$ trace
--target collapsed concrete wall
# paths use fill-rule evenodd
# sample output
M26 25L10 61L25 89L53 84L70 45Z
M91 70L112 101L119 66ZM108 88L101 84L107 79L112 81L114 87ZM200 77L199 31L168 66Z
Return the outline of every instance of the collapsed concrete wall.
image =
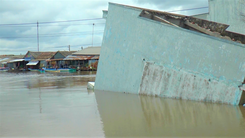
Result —
M197 15L193 16L199 18L216 22L218 22L230 25L228 29L226 30L230 31L235 32L242 34L245 34L245 28L244 30L245 22L245 1L243 0L209 0L209 13L207 14Z
M221 80L225 87L236 91L239 86L241 86L245 76L245 46L235 42L203 34L156 21L140 17L142 9L139 9L110 3L107 18L102 45L100 60L99 62L95 85L95 89L118 92L123 92L139 94L141 86L144 70L145 62L154 62L158 65L171 67L176 67L185 70L198 73L204 75L204 78L214 78L219 82ZM241 97L241 92L234 92L238 95L237 98L224 103L234 104L237 105ZM221 96L215 99L209 100L212 102L216 102L225 101L226 94L222 93L224 97ZM208 89L209 93L216 90L216 87L211 87L215 89ZM188 98L186 99L198 100L198 94L197 97ZM186 91L186 93L194 93L194 91ZM199 81L198 83L203 83L203 81ZM213 86L215 84L209 84Z

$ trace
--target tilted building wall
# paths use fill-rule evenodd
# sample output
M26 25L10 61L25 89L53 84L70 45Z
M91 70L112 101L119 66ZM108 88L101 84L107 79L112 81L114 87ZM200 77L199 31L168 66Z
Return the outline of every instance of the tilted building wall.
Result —
M178 98L225 103L238 105L242 96L242 91L239 87L243 82L245 75L245 45L227 40L221 39L196 32L147 19L139 16L142 10L121 5L110 3L107 18L102 45L95 85L95 89L108 91L155 95L174 98ZM160 71L155 71L156 68L163 70L172 77L175 71L175 77L183 75L182 79L188 79L189 83L183 84L183 89L196 85L193 89L187 89L180 94L178 91L173 94L174 91L163 92L166 90L158 86L166 81L160 80L156 83L157 79L153 76ZM178 85L178 83L168 83L167 89L176 88L171 85ZM143 91L145 87L153 91L149 93ZM224 86L231 91L224 90ZM200 99L200 94L205 95ZM146 67L151 63L150 68ZM194 76L200 79L193 79ZM179 81L170 79L169 81ZM208 87L203 90L203 86ZM207 81L208 84L202 84Z

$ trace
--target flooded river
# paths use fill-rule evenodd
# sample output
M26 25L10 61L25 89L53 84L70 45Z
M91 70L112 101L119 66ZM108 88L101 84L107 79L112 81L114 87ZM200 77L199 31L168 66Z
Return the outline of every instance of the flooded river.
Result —
M12 73L0 72L0 137L245 137L245 107L205 103L189 101L168 99L156 97L151 97L128 94L97 91L94 92L86 90L87 82L95 80L95 72L69 73L44 73L42 74L33 72L23 73Z

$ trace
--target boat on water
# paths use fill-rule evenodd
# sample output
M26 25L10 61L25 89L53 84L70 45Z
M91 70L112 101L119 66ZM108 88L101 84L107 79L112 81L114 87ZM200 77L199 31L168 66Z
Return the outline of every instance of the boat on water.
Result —
M10 69L7 67L0 67L0 71L8 71Z
M60 72L70 72L71 73L76 72L76 69L70 68L61 68L57 70L60 70Z
M34 69L28 68L29 71L34 71L44 73L46 71L43 69Z
M34 69L28 68L29 71L40 71L40 69Z
M67 72L71 73L76 72L76 69L70 68L57 68L59 69L53 68L42 68L47 72Z

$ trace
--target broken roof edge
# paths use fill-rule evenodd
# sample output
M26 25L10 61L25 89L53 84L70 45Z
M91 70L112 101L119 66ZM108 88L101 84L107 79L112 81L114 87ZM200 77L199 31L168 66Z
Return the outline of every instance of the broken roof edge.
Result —
M185 16L184 18L181 16L175 15L171 13L161 12L153 12L145 10L142 10L142 11L139 16L142 17L148 18L152 20L154 20L172 25L177 27L181 27L187 29L193 28L190 30L193 30L210 35L217 37L223 38L224 39L228 39L231 41L236 41L234 42L245 44L245 35L234 32L229 32L226 30L229 26L229 25L217 22L207 20L198 18L191 16ZM178 24L172 22L167 19L170 18L171 18L179 21L181 23ZM199 28L200 29L196 28L195 27L196 24ZM185 22L189 22L188 24ZM188 27L184 26L187 25ZM181 24L182 21L183 24Z
M220 36L215 38L227 39L221 37L230 37L231 40L227 40L230 41L234 41L235 43L239 43L243 45L245 44L243 37L244 39L245 37L245 35L236 33L237 32L229 32L226 30L230 25L225 24L217 22L207 20L198 18L197 17L181 15L179 14L171 13L163 11L153 10L150 9L133 6L121 4L109 2L109 6L111 4L117 6L119 6L125 8L133 9L134 10L141 11L140 15L139 15L140 17L145 10L153 15L158 15L156 16L158 19L159 15L164 16L162 15L167 16L182 19L180 20L184 20L188 19L191 23L197 24L201 27L208 27L206 28L207 30L209 29L213 32L221 33L220 34ZM167 20L162 19L165 21L163 21L164 23L174 25L172 24L167 22ZM208 26L205 25L209 24L208 25ZM152 20L154 20L153 18Z
M190 33L191 33L202 36L202 37L206 37L214 40L223 42L233 44L235 46L242 47L240 48L245 48L245 45L240 43L237 43L237 42L224 39L217 37L216 37L202 33L200 33L196 31L194 31L180 27L175 27L175 26L164 23L154 20L153 20L146 18L143 17L140 19L145 20L155 23L162 25L164 25L168 27L170 27L174 29L178 29L182 31L184 31Z
M143 8L135 6L133 6L122 4L117 3L109 2L109 4L120 6L133 9L142 10L143 11L144 10L152 12L156 12L160 13L171 14L175 16L186 17L186 15L177 14L164 11L156 10L149 9L147 8Z
M154 12L157 13L168 14L181 17L186 18L184 17L192 18L200 20L203 20L211 23L215 23L223 25L229 26L228 24L218 23L220 22L215 22L203 19L200 19L196 17L192 17L195 15L190 16L178 14L168 12L164 11L155 10L144 8L133 6L121 4L109 2L109 4L118 5L116 6L121 6L129 8L136 9L144 11ZM207 14L209 14L208 12Z

